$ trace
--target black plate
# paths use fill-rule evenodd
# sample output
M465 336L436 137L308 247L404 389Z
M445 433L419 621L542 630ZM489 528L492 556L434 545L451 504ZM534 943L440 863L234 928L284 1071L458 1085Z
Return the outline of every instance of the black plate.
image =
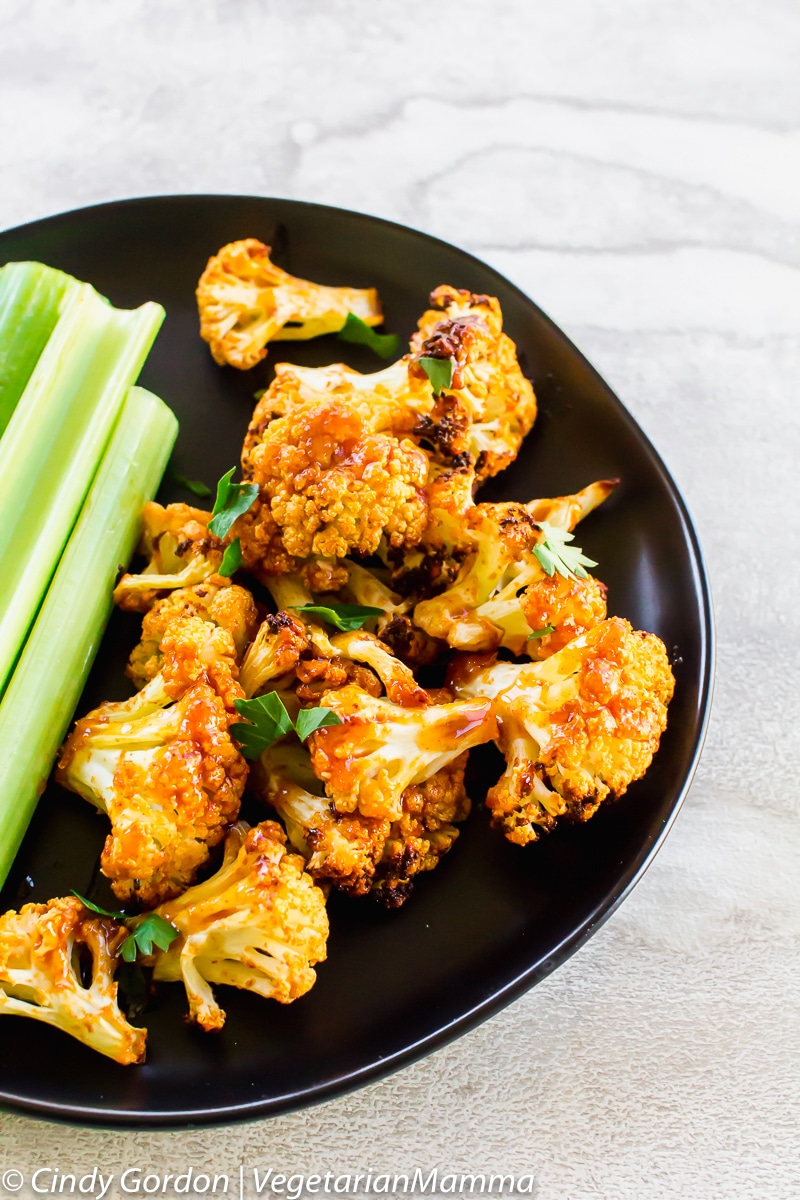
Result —
M179 472L212 483L237 461L255 390L268 382L271 362L281 359L313 365L344 359L363 371L381 365L369 352L329 338L271 346L267 362L247 374L216 367L198 333L193 289L208 255L230 240L253 235L272 245L276 261L292 273L329 284L376 285L384 302L388 329L408 338L432 288L444 282L499 296L506 324L538 393L541 414L515 465L483 490L482 499L520 499L568 493L597 478L620 476L623 482L611 500L581 526L580 542L609 586L609 610L662 637L673 657L677 686L660 752L647 776L583 827L563 827L530 848L518 849L489 829L486 811L478 804L454 851L433 874L423 877L407 907L391 913L367 901L332 898L329 954L311 994L287 1008L222 988L228 1022L221 1036L204 1035L186 1027L183 989L167 987L149 1017L148 1059L144 1067L120 1067L36 1022L0 1020L0 1103L63 1119L154 1126L253 1118L330 1097L397 1069L449 1041L499 1010L558 966L606 919L645 869L677 812L696 766L710 703L713 635L709 591L696 535L677 489L643 432L582 355L530 300L488 266L450 245L392 223L322 206L261 198L192 196L132 200L72 212L0 234L0 260L38 259L89 281L120 306L158 299L169 314L140 380L173 406L182 424L174 465ZM2 896L3 908L92 888L106 826L82 799L49 787ZM118 613L113 619L78 711L129 693L121 669L136 636L137 621ZM479 800L499 773L496 752L473 753L471 794ZM160 498L192 500L167 483Z

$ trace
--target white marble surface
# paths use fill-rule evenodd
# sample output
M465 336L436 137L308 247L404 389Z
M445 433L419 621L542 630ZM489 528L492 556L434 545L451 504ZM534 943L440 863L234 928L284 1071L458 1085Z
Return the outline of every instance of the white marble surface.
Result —
M699 526L714 586L719 638L717 694L707 747L692 792L663 850L635 892L584 949L534 991L473 1033L392 1079L308 1111L238 1128L181 1133L116 1133L60 1127L11 1114L0 1116L1 1167L120 1171L138 1163L173 1172L191 1163L233 1173L241 1163L289 1170L426 1169L533 1171L538 1200L654 1200L800 1197L800 903L798 624L795 583L800 559L798 353L800 306L800 12L796 0L564 0L559 3L400 0L391 4L304 0L0 0L0 227L74 206L137 193L221 191L288 195L364 209L424 228L477 252L518 282L572 335L651 435L684 490Z

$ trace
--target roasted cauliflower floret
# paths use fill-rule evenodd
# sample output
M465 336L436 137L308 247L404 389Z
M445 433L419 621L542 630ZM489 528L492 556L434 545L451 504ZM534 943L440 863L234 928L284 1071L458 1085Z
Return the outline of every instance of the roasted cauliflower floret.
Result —
M380 680L390 701L404 707L425 706L428 702L428 694L416 681L411 670L375 636L362 630L336 634L331 638L331 642L338 655L368 665Z
M464 787L464 773L468 755L464 753L421 784L405 788L402 799L403 814L391 826L376 873L372 894L388 907L400 907L410 895L417 875L434 869L453 846L459 835L457 825L468 817L471 805Z
M626 619L609 618L540 663L517 664L501 662L485 665L468 660L453 670L453 682L458 696L492 698L499 726L497 742L507 759L507 771L486 796L495 826L520 845L536 840L541 829L550 830L561 816L577 821L588 820L608 795L619 796L648 769L667 723L667 708L673 692L674 680L664 645L656 635L634 631Z
M435 402L430 382L425 374L412 375L409 369L412 360L410 354L377 373L363 374L341 364L312 368L285 363L276 364L274 381L257 402L244 443L242 461L243 469L248 472L251 454L271 422L308 405L326 405L335 400L345 400L348 406L360 415L370 432L392 433L399 437L412 435L421 417L431 412Z
M148 502L143 509L143 528L138 552L149 561L141 574L123 574L114 591L114 602L125 610L147 612L161 592L188 587L204 582L217 573L222 562L225 545L207 529L212 514L181 503L164 507L155 502Z
M459 836L456 824L467 818L471 807L463 783L467 754L462 754L422 784L407 786L402 795L402 813L396 821L337 812L313 772L307 751L297 745L282 741L263 753L257 764L254 776L256 790L278 813L285 824L290 843L306 857L308 870L317 881L330 883L351 896L371 895L390 907L399 907L410 895L416 874L433 869Z
M499 472L515 459L524 438L533 426L538 410L532 384L523 376L517 357L515 344L502 330L502 315L499 303L494 297L473 294L444 285L434 290L430 297L431 308L422 317L411 344L412 352L418 356L452 358L455 366L452 386L457 389L461 405L469 411L470 419L466 448L473 459L477 479L482 480Z
M362 816L399 820L403 813L402 794L409 785L424 783L463 752L494 737L494 726L491 702L483 698L411 708L398 706L387 699L374 697L353 684L322 694L321 705L331 708L343 723L317 730L309 740L313 768L339 813L359 812Z
M259 485L261 505L266 505L280 530L285 552L299 558L315 555L342 557L353 551L363 554L374 553L384 535L392 545L412 544L421 537L428 517L424 490L428 472L428 456L408 439L400 440L393 435L370 432L367 422L348 403L335 399L323 405L303 405L290 416L272 421L248 457L245 475ZM250 538L246 523L241 533L243 554L247 554Z
M131 654L126 673L138 688L155 677L163 666L160 644L170 625L176 620L191 616L200 618L227 631L233 639L237 661L241 659L248 645L255 636L258 620L257 610L251 595L246 589L218 577L187 588L180 588L155 601L143 618L141 639Z
M409 613L413 603L391 590L377 572L346 559L348 575L342 594L347 601L381 610L381 616L367 619L364 624L364 628L374 633L402 662L415 669L435 661L441 651L441 643L433 639L413 624Z
M243 369L251 368L266 356L266 344L271 340L306 339L341 330L350 311L369 325L381 324L383 317L375 289L323 286L289 275L270 261L270 248L252 237L228 244L209 260L196 289L201 337L209 344L214 361Z
M364 376L338 363L325 368L279 367L274 382L257 403L243 448L242 466L245 477L260 484L260 508L242 523L245 565L266 573L297 569L282 564L275 534L289 557L364 555L418 545L439 508L461 515L477 480L495 472L512 460L536 412L532 388L519 370L513 345L503 333L498 301L442 287L433 297L441 306L413 344L411 353L384 370ZM422 360L432 358L452 359L454 367L450 386L435 393Z
M416 604L412 620L432 637L441 638L458 650L487 651L503 647L518 655L527 652L542 656L605 617L605 588L590 576L550 586L547 573L536 553L544 538L537 513L547 511L552 528L558 518L570 523L606 498L614 485L609 480L593 484L574 497L563 497L553 501L534 501L526 505L511 502L477 505L466 511L461 537L468 549L454 581L441 593ZM531 633L549 625L554 630L549 639L531 639ZM549 614L543 624L532 624L530 618L538 620L540 608Z
M110 919L90 913L76 897L67 897L40 904L29 903L0 917L0 1015L26 1016L53 1025L122 1065L143 1062L145 1055L146 1030L131 1026L118 1008L115 973L120 945L128 936L127 930Z
M289 613L281 611L276 614L268 614L262 623L254 640L248 648L240 672L240 683L247 698L253 697L266 688L268 684L294 670L303 652L309 649L310 642L303 624Z
M197 618L187 618L171 624L159 648L164 660L162 670L129 701L105 703L78 722L62 748L56 779L86 799L109 817L112 828L101 857L101 867L121 901L135 900L146 906L177 894L189 885L238 812L248 767L228 733L235 716L234 703L244 695L236 680L235 648L230 634Z
M252 781L256 793L274 808L283 822L291 845L307 859L307 870L316 880L328 882L352 896L366 895L371 889L377 864L381 857L391 824L388 820L363 817L358 814L339 814L330 800L325 796L323 784L314 775L307 750L297 743L284 740L275 744L263 753L254 766Z
M590 575L585 579L566 578L556 573L552 577L544 576L530 582L519 599L526 624L540 636L526 638L525 652L534 658L543 659L561 649L573 639L603 621L607 616L606 586Z
M224 861L218 873L156 910L179 931L180 937L155 957L153 979L184 982L189 1002L191 1019L208 1032L223 1027L226 1015L215 999L211 984L229 984L287 1004L306 993L315 983L314 964L325 960L328 926L324 895L304 869L303 858L287 852L284 832L276 822L266 821L251 829L245 823L236 824L226 838Z

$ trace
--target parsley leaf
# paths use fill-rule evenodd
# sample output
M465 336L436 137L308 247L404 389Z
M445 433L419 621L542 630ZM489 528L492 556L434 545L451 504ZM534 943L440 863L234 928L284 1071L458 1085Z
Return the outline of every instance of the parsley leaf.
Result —
M367 346L383 359L388 359L396 356L399 346L399 337L395 334L379 334L351 311L347 316L344 325L337 335L339 339L349 343Z
M183 475L178 473L170 469L170 476L175 483L199 497L204 498L211 496L211 489L204 482L197 480L192 480Z
M73 889L71 894L78 898L85 907L91 911L99 915L109 917L116 920L125 920L130 916L123 911L114 911L105 909L101 907L82 896Z
M584 567L595 567L597 563L584 555L579 547L572 547L567 544L575 539L573 534L544 522L536 522L544 535L544 540L534 547L534 553L545 572L551 578L556 571L564 578L586 579L588 575Z
M234 723L230 728L231 735L240 743L244 757L250 759L255 759L274 742L295 729L294 725L283 703L277 693L272 692L250 700L235 700L235 706L237 711L251 723Z
M419 357L418 362L429 378L435 395L451 386L453 377L455 364L452 358L445 359L427 356Z
M541 628L534 630L528 636L527 640L530 640L540 638L555 633L555 628L552 624L548 624Z
M149 913L140 919L135 917L136 923L126 939L122 943L117 954L127 963L134 963L140 951L143 955L151 955L154 945L165 951L178 935L177 928L156 913ZM92 912L120 921L128 921L132 919L130 915L121 910L115 911L105 909L88 900L73 889L72 893Z
M223 576L230 578L242 566L241 540L237 537L226 549L223 556L218 573Z
M211 520L208 525L209 531L220 539L225 538L236 520L250 508L258 495L258 485L245 483L235 484L231 481L236 468L232 469L220 479L217 486L217 493Z
M311 604L300 606L295 610L299 612L307 612L318 616L327 623L333 625L341 631L352 631L361 628L368 618L382 615L383 610L375 607L354 605L342 603L327 606Z
M303 742L316 730L327 726L342 725L342 721L330 708L322 707L300 710L295 726L298 737Z
M320 707L300 711L296 722L292 721L280 697L275 692L250 700L237 700L234 705L240 714L247 717L251 723L234 723L230 728L231 734L240 744L244 758L257 759L261 753L276 741L290 732L296 732L301 741L305 741L315 730L324 726L342 724L340 718L328 708Z
M171 944L179 935L176 927L156 913L150 912L137 923L128 937L122 944L119 953L123 960L128 963L135 962L140 952L144 957L152 954L154 946L162 950L167 950Z

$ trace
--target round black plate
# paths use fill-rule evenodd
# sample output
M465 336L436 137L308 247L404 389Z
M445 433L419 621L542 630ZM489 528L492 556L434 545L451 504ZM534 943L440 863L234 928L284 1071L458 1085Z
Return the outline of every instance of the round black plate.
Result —
M464 1032L534 985L574 952L614 909L650 861L682 801L697 761L710 702L713 636L709 591L695 532L676 487L645 435L581 354L530 300L488 266L448 244L385 221L323 206L263 198L187 196L118 202L56 216L0 235L0 260L38 259L90 282L120 307L156 299L168 316L140 380L172 405L181 422L174 469L212 484L237 460L256 391L269 381L271 363L280 359L314 365L343 360L364 371L381 366L371 353L327 337L308 343L276 343L264 364L247 373L216 367L199 336L193 289L209 255L230 240L252 235L272 245L276 261L291 272L324 283L379 287L389 329L408 339L433 287L443 282L499 296L509 332L539 396L540 418L514 466L482 490L482 499L526 499L572 492L594 479L620 476L622 483L610 501L581 526L580 541L609 587L609 611L662 636L673 658L677 687L661 749L645 779L583 827L562 827L530 848L518 849L490 830L486 812L478 803L453 853L420 883L407 906L392 913L369 902L332 897L329 960L319 968L317 986L301 1001L286 1008L231 989L220 989L229 1020L221 1036L204 1035L186 1026L183 989L168 986L148 1015L148 1058L145 1066L122 1068L37 1022L0 1019L0 1103L72 1121L165 1126L257 1117L330 1097L397 1069ZM3 893L3 908L93 887L106 824L82 800L50 786ZM129 693L121 671L139 622L118 612L113 619L78 711ZM471 795L479 802L499 772L499 756L473 751ZM167 480L160 499L193 500Z

